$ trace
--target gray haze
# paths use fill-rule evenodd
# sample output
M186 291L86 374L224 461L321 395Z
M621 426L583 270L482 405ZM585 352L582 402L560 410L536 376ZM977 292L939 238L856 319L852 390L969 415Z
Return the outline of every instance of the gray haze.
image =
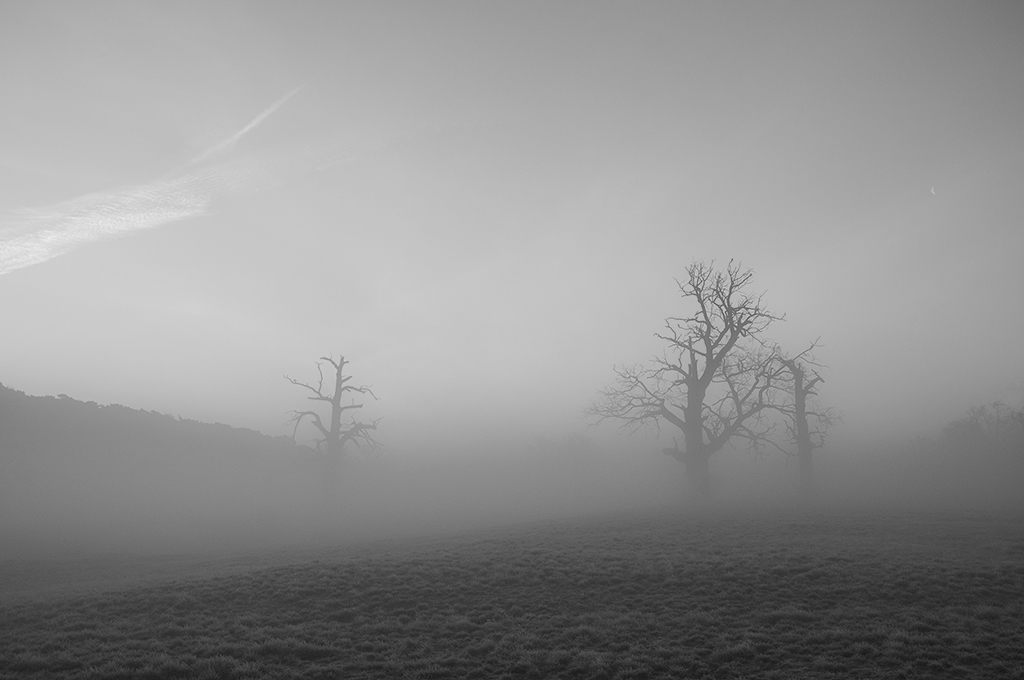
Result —
M1004 418L1000 435L987 415L977 437L969 426L943 432L928 440L892 441L882 448L829 446L816 454L816 497L800 496L795 462L776 455L755 456L744 450L725 450L713 458L711 500L688 494L684 467L639 437L568 434L554 438L477 440L459 448L428 445L415 457L384 453L376 457L351 452L331 493L326 495L321 457L283 437L270 438L255 432L177 419L167 415L51 397L31 397L2 388L0 397L0 548L5 557L180 552L299 548L460 532L498 525L651 510L688 513L754 511L801 508L828 511L955 511L1021 513L1020 485L1024 477L1024 419L1015 425Z
M769 335L794 351L820 336L827 378L820 397L844 414L821 454L823 486L837 498L903 498L898 481L914 478L919 498L947 498L951 486L986 499L998 472L978 473L970 493L947 471L921 479L912 448L976 404L1024 405L1024 308L1021 304L1024 252L1024 13L1019 4L994 2L816 3L94 3L4 2L0 12L0 290L0 383L32 395L59 394L288 436L288 411L306 406L303 393L281 376L315 381L317 356L345 354L357 382L375 388L364 414L381 420L382 461L352 467L342 513L352 532L460 524L675 504L683 494L683 469L660 453L672 431L627 437L607 423L591 430L581 414L620 363L644 362L660 347L652 335L681 305L674 280L693 260L743 261L772 310L787 316ZM166 518L168 535L222 537L236 514L246 531L265 537L320 531L304 476L276 485L260 462L238 488L200 491L190 517L186 490L203 486L201 468L173 482L147 468L84 479L57 457L26 462L5 486L8 527L68 527L62 516L116 536L144 536L149 516ZM784 457L725 451L712 464L722 497L750 499L792 487ZM567 434L588 434L592 451L556 456ZM248 514L253 494L266 496L264 528ZM169 513L148 503L163 492Z

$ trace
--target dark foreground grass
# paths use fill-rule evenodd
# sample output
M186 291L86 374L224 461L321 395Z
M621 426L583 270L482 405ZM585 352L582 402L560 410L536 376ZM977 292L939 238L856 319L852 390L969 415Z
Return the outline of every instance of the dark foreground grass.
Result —
M75 678L826 678L1024 678L1024 535L1020 521L944 516L775 516L696 518L650 516L553 523L416 545L377 547L343 557L324 554L291 565L263 566L222 576L183 578L105 592L15 599L0 608L0 677Z

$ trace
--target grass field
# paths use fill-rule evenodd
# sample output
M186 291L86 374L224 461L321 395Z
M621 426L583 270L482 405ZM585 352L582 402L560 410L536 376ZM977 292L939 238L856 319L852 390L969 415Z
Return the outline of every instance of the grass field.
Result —
M809 678L1024 678L1024 521L965 515L888 514L817 514L776 512L766 515L625 515L543 523L456 536L250 558L162 561L71 563L8 563L3 566L6 593L0 606L0 677L7 678Z

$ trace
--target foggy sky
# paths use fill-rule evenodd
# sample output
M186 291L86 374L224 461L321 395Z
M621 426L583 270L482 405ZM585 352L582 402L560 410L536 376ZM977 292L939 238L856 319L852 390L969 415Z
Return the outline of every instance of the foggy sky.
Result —
M770 334L795 351L820 336L829 370L821 396L844 413L844 432L867 435L912 434L955 418L972 403L1022 400L1024 215L1024 12L1014 3L344 3L3 3L0 15L0 262L17 263L0 276L0 382L27 392L117 403L282 434L289 409L304 408L304 394L281 378L314 379L316 357L344 352L358 381L374 386L383 442L398 444L497 438L580 428L580 411L612 377L612 364L645 361L658 347L652 336L666 317L682 311L674 281L691 261L736 258L752 268L770 310L788 315Z

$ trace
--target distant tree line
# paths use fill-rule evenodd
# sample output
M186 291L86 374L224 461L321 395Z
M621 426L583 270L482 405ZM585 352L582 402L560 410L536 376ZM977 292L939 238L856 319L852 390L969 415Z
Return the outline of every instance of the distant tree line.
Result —
M989 405L977 406L973 407L962 417L949 423L942 431L941 446L954 455L977 459L1008 457L1024 461L1024 408L1014 410L1001 402L995 402Z

